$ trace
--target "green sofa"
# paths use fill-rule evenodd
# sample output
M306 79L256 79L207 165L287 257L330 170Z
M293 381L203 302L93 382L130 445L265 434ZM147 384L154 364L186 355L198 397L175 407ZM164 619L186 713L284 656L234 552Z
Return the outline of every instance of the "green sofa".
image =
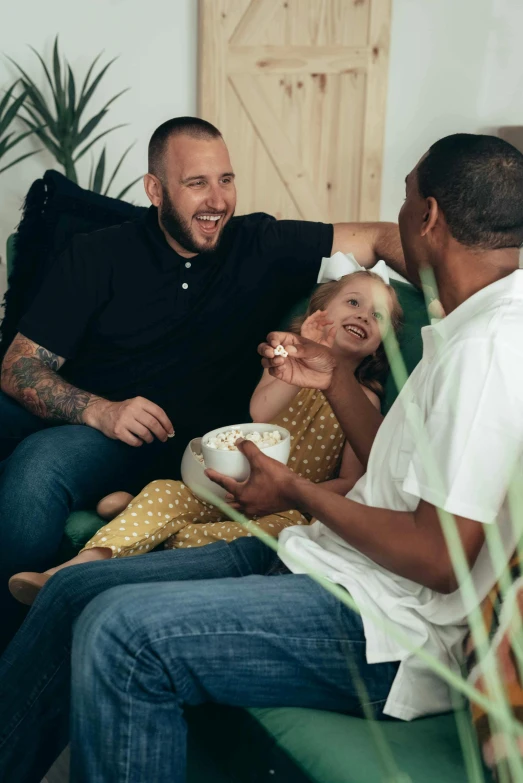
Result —
M468 778L454 713L407 722L394 721L373 722L336 713L294 708L229 708L212 705L189 710L189 760L188 783L345 783L408 783L463 783ZM428 322L422 295L406 284L393 282L405 314L405 323L400 340L400 349L410 373L421 357L420 328ZM97 531L101 521L93 510L72 513L67 521L60 554L61 561L71 556ZM476 747L467 715L461 714L461 731L468 735L468 747ZM388 410L397 394L391 378L386 389L384 410ZM8 273L13 263L13 240L10 236L7 253Z

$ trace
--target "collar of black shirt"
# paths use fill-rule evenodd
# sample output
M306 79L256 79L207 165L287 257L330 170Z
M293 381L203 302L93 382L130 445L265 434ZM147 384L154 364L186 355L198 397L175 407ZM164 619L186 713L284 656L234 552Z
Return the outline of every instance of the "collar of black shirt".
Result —
M163 270L167 271L172 269L174 265L185 264L188 259L178 254L167 242L159 224L157 207L151 206L145 215L144 220L145 231L154 248L154 252ZM215 252L197 255L189 259L191 263L197 263L204 259L207 263L222 259L230 245L232 234L231 226L227 224L220 242L219 249Z

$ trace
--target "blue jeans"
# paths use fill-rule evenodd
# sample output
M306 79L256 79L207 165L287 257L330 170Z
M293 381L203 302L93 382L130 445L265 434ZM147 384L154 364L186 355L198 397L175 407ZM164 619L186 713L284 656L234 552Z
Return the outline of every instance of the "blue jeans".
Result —
M367 698L379 717L397 669L397 664L366 664L362 620L307 577L288 574L274 553L254 538L244 538L230 544L216 543L197 549L175 550L72 567L56 574L40 593L25 622L0 661L0 780L4 783L38 783L68 740L70 681L73 685L72 732L72 773L74 782L167 781L185 781L185 724L182 706L212 701L231 705L266 706L305 706L360 714L361 707L354 673L358 671L367 689ZM70 667L73 627L81 614L74 636L72 679Z
M108 438L98 431L82 425L53 426L31 414L0 391L0 490L0 513L1 535L0 560L0 651L4 648L26 613L8 594L7 583L10 576L21 570L44 570L55 564L55 559L63 534L66 520L72 511L94 507L105 494L122 488L137 493L149 480L162 477L157 468L159 459L168 452L168 445L158 441L135 448ZM177 477L179 462L173 455L173 463L164 477Z

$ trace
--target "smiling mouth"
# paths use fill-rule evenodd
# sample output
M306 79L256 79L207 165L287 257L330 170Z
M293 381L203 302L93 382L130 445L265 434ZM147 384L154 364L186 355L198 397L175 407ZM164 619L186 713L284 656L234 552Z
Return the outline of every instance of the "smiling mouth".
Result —
M223 218L223 214L201 213L203 214L196 215L195 218L201 231L206 234L212 234L216 232L220 223L221 219Z
M344 326L345 331L351 334L354 334L357 338L362 339L366 339L368 335L366 331L361 327L350 324Z

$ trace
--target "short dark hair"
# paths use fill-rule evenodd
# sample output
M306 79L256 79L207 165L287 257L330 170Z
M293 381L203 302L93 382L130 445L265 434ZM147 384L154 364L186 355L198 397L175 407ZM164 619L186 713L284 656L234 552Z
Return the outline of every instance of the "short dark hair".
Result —
M452 236L462 244L480 249L493 249L519 247L523 244L523 154L506 141L489 135L455 134L441 139L431 146L426 156L418 165L417 174L419 192L423 198L434 197L444 215Z
M164 156L167 143L170 138L177 135L185 134L197 139L211 139L222 138L222 134L215 126L208 122L196 117L185 116L171 119L160 125L153 133L148 146L148 171L162 179L164 171Z

